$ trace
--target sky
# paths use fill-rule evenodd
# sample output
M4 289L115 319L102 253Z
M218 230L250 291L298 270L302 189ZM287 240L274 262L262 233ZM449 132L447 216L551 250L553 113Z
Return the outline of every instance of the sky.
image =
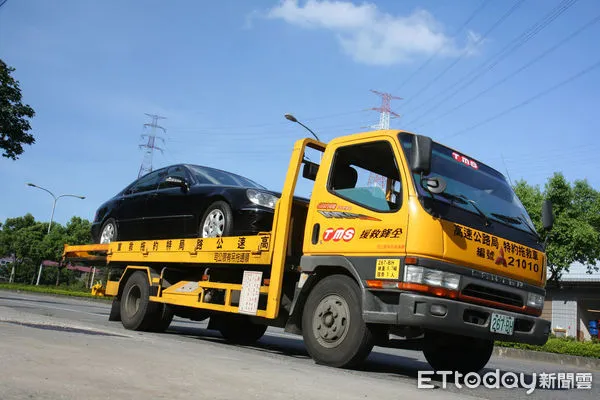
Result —
M220 168L244 175L273 190L281 191L293 143L309 134L303 128L284 119L284 113L292 113L327 142L337 136L370 130L378 121L381 98L370 90L390 93L403 99L392 100L392 109L400 116L391 120L391 128L423 134L493 167L511 178L542 186L554 172L562 172L568 180L585 179L600 191L599 135L600 73L600 2L595 0L419 1L318 1L314 0L256 1L60 0L8 0L0 9L0 58L16 69L12 76L20 82L24 102L37 112L31 123L36 141L15 161L0 157L0 179L3 187L0 205L0 221L30 213L38 220L49 221L53 202L49 194L26 185L29 181L54 193L86 196L84 200L68 197L57 201L54 221L64 224L74 215L92 220L99 205L137 178L144 154L140 146L152 113L165 117L158 122L166 130L152 161L154 168L184 162Z

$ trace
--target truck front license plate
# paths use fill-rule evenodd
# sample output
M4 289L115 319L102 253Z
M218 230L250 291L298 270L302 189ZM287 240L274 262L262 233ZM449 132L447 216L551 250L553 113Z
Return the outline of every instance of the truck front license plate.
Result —
M492 313L492 315L490 327L490 331L493 332L502 334L507 335L512 335L514 328L514 317L498 314Z

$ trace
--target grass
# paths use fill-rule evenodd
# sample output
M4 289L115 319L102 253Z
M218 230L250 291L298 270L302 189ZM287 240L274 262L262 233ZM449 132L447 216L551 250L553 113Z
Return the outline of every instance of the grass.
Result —
M581 342L576 341L575 338L566 338L550 337L547 342L547 343L541 346L520 343L504 342L495 342L496 346L513 348L527 350L538 351L568 355L587 357L596 358L600 358L600 342L597 338L591 341Z
M76 297L93 298L112 300L112 297L104 297L94 296L91 294L91 290L83 289L79 287L75 288L50 286L44 286L42 285L38 286L25 284L13 283L0 283L0 289L14 290L59 295Z

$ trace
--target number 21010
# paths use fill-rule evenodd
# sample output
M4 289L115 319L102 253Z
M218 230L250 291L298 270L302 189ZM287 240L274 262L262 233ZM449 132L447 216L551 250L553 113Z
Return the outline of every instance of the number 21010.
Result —
M508 265L510 266L514 266L519 267L525 269L529 268L530 271L538 272L539 270L539 266L536 262L535 264L530 261L528 261L524 259L515 258L511 256L509 257L508 258Z

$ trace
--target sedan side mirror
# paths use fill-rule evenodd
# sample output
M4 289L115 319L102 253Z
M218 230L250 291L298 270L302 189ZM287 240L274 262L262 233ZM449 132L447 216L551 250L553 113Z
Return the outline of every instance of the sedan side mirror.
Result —
M553 209L552 208L552 203L550 200L546 199L543 203L542 208L542 218L543 228L548 231L552 229L554 221Z
M183 191L187 192L189 189L187 182L183 179L179 177L168 176L165 180L166 184L170 187L180 187Z

